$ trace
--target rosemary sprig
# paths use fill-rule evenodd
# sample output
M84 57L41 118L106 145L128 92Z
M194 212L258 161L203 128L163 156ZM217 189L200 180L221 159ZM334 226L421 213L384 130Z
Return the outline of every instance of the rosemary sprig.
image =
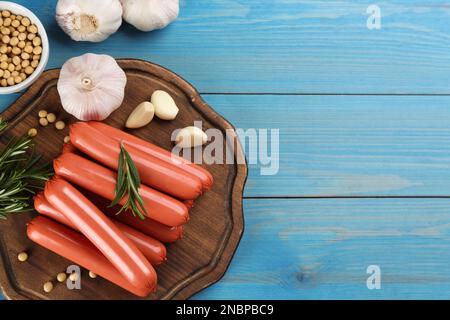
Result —
M122 143L119 156L118 169L118 176L115 190L116 196L110 205L112 207L118 204L123 199L127 197L125 202L120 210L116 213L117 215L124 211L131 210L134 216L138 215L143 221L147 212L143 200L138 192L141 182L137 169L134 162Z
M35 194L36 190L42 189L43 183L48 180L52 173L49 165L37 165L41 158L32 154L33 145L31 140L28 136L12 139L8 144L0 153L0 219L6 219L7 215L31 210L30 198ZM0 118L0 132L6 128L7 123Z
M7 126L7 122L5 121L1 118L0 119L0 132L2 132Z

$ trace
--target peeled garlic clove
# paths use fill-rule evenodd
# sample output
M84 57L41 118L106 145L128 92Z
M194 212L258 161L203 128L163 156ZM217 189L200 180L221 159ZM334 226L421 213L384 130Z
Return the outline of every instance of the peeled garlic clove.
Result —
M115 110L121 105L124 98L124 92L127 80L125 72L120 68L115 59L107 55L98 55L89 53L84 55L70 59L62 67L58 81L57 86L63 108L78 119L83 121L96 120L100 121L105 119Z
M155 115L159 118L163 120L171 120L175 119L179 111L179 109L176 104L172 97L166 92L161 90L157 90L152 94L151 101L155 108Z
M141 31L150 31L163 28L177 18L179 13L179 0L121 0L123 8L123 16L124 20L131 24Z
M207 134L199 128L194 126L190 126L180 130L176 136L175 141L176 145L181 148L189 148L199 146L205 144L208 140Z
M60 27L75 41L84 41L99 42L104 40L117 31L121 25L123 12L121 4L119 0L59 0L56 9L56 19Z
M126 127L129 128L140 128L144 126L145 126L151 122L153 118L155 113L155 109L152 103L148 102L143 102L137 106L129 116L126 122Z

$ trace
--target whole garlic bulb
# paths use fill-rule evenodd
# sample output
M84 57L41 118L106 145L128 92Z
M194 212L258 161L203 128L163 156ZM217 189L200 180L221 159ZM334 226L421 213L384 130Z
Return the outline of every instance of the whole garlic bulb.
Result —
M98 42L103 41L118 30L122 23L122 7L119 0L59 0L56 9L56 19L60 27L75 41L85 41Z
M83 121L96 120L103 120L121 105L124 98L124 91L127 80L125 72L120 68L115 59L107 55L100 55L89 53L81 56L70 59L64 64L61 70L57 86L63 108L78 119Z
M179 11L179 0L121 0L123 8L123 19L137 28L142 31L151 31L157 29L161 29L165 27L178 17Z

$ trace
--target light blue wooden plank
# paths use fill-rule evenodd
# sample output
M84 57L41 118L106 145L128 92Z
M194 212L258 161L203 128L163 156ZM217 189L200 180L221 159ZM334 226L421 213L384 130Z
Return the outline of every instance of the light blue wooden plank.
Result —
M246 228L243 238L229 269L222 280L194 297L196 299L424 299L450 299L450 275L447 268L450 257L450 199L324 199L262 200L245 200L245 212ZM381 290L368 290L366 284L368 265L378 265L381 270Z
M205 99L220 113L239 129L280 129L280 154L278 174L271 176L261 175L260 165L251 165L245 192L246 197L313 196L399 196L450 195L450 108L450 97L445 96L431 97L399 96L254 96L225 95L205 95Z
M245 192L245 196L354 196L383 195L387 196L450 195L450 97L444 96L435 97L397 96L256 96L214 95L204 97L214 108L238 128L267 128L280 130L280 159L279 172L273 176L262 176L260 170L260 166L251 165ZM247 142L247 154L249 150Z
M18 0L37 13L47 28L51 42L51 55L48 68L59 67L69 58L86 52L106 53L118 57L127 57L151 60L177 72L191 82L202 92L276 92L299 93L309 92L332 93L423 93L450 92L450 31L448 24L450 17L448 6L442 1L400 0L378 2L383 16L381 30L368 30L366 26L366 8L374 1L316 1L252 0L181 1L181 14L179 20L164 30L151 33L142 33L125 24L118 33L101 43L77 43L70 40L55 23L53 18L56 1L50 0L38 1Z

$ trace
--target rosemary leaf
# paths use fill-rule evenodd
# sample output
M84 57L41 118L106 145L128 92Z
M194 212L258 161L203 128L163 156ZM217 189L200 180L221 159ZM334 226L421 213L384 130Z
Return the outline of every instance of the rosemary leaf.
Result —
M138 171L134 162L122 143L121 146L118 163L118 171L117 182L115 190L116 195L114 200L111 202L110 207L117 205L121 201L126 198L125 202L117 213L117 215L124 211L131 210L132 214L144 220L147 213L143 200L139 194L139 189L141 182Z
M11 139L4 149L0 151L0 219L6 219L8 215L24 212L32 210L31 199L35 193L43 187L43 183L49 179L52 173L50 164L42 165L38 164L41 158L33 154L33 144L31 140L27 135L22 137ZM7 123L0 118L0 133L6 128Z

